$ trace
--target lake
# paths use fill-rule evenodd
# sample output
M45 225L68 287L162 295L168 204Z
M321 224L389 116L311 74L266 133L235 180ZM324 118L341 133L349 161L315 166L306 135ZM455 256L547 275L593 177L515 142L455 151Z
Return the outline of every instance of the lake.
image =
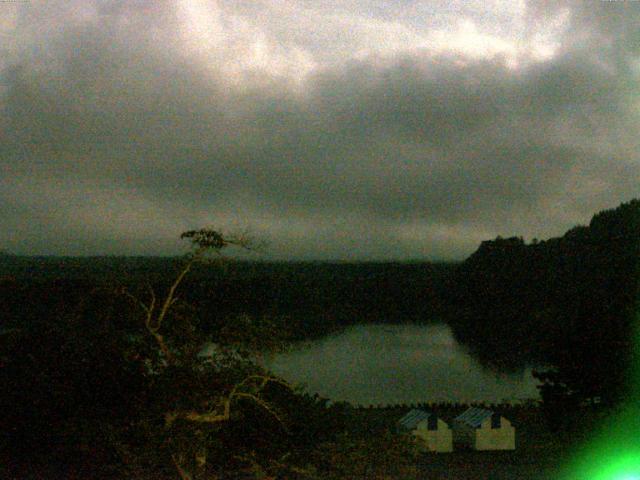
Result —
M287 352L265 358L265 365L276 374L295 384L304 384L307 391L335 401L348 401L354 404L368 405L444 401L479 401L494 402L505 400L538 399L537 382L531 375L531 368L516 374L506 374L485 369L455 340L449 327L440 323L425 325L392 325L370 324L353 326L337 334L294 346Z

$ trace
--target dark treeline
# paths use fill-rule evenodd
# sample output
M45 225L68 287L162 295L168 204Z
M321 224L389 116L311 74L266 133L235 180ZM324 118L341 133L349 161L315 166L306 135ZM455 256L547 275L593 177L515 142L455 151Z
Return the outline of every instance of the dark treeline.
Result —
M439 316L443 310L442 302L444 279L451 270L451 265L382 263L345 264L317 263L292 263L288 264L244 264L230 266L226 278L213 281L203 278L195 283L193 290L193 300L198 302L203 312L216 310L231 314L246 313L252 316L265 316L269 318L282 318L292 327L297 338L312 338L355 323L378 322L396 323L410 321L425 321Z
M640 201L634 200L594 215L588 226L576 226L561 237L527 244L519 237L497 239L483 242L475 253L459 266L453 278L447 316L457 338L472 349L485 362L513 368L531 362L552 367L540 375L547 384L543 389L543 397L575 397L575 402L597 397L606 402L615 402L625 394L629 381L638 288L638 262L640 250Z
M315 338L354 323L447 320L459 341L469 347L483 362L505 368L519 368L526 364L580 365L590 358L604 361L590 361L595 379L612 392L619 390L630 353L631 326L639 278L637 269L640 233L640 201L636 200L596 214L588 226L577 226L558 238L527 243L519 236L486 241L462 264L414 263L232 262L219 269L203 265L192 271L189 286L179 295L196 310L202 328L214 331L240 315L273 320L297 339ZM162 291L180 266L180 258L158 257L23 257L0 254L0 297L4 329L46 318L52 307L77 303L90 290L125 285L144 295L146 281Z
M511 370L527 364L580 365L590 358L607 360L589 363L596 370L591 374L611 392L620 390L613 382L623 382L625 366L629 364L631 321L635 307L640 230L640 201L636 200L596 214L588 226L577 226L558 238L527 243L519 236L486 241L462 264L414 263L232 262L219 269L203 265L191 272L190 284L180 295L196 312L205 331L221 328L229 319L244 315L256 318L267 318L286 328L295 339L309 339L355 323L447 320L459 341L469 347L483 362ZM90 290L125 285L143 294L146 281L162 291L180 266L180 258L156 257L24 257L0 254L0 300L3 311L3 329L46 318L53 307L78 302Z
M219 268L201 265L191 273L189 285L180 296L196 309L205 329L212 328L225 319L242 315L265 317L287 324L287 329L298 339L313 338L354 323L424 321L442 315L445 280L453 270L453 264L411 263L347 263L287 262L277 263L236 261ZM124 285L143 292L147 281L160 290L167 287L180 263L180 258L145 257L29 257L0 256L0 296L5 313L4 326L12 326L43 314L57 302L73 303L92 289Z

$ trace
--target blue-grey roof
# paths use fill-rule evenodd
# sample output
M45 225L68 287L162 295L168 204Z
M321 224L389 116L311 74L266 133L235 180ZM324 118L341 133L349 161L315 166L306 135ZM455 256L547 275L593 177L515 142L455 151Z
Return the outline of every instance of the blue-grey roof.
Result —
M424 420L429 418L432 414L423 410L417 409L412 409L398 421L399 425L408 430L412 430L416 428L418 423Z
M470 407L464 412L453 420L455 421L464 423L475 428L479 428L482 422L493 415L492 411L480 408L474 407Z

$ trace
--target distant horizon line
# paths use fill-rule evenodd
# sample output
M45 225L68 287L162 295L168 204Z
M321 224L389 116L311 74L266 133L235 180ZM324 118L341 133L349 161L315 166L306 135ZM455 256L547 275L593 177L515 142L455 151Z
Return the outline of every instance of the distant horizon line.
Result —
M261 258L249 258L230 255L223 257L227 260L249 263L316 263L339 264L366 263L410 263L414 264L423 263L461 263L464 259L435 259L419 258L397 259L339 259L335 258L325 259L306 259L302 258L282 259L273 258L269 259ZM112 258L131 259L180 259L184 254L169 255L151 254L85 254L74 255L46 254L25 254L5 252L0 252L0 258L23 258L70 259Z

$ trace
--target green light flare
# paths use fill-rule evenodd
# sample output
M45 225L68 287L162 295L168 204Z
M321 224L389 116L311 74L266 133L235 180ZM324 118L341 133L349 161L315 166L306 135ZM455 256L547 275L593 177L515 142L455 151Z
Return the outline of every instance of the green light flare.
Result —
M634 354L634 364L631 370L630 387L627 400L621 408L619 413L603 424L590 443L582 449L564 471L564 475L558 477L564 480L640 480L640 337L638 333L638 320L636 320L636 328Z
M565 470L565 474L559 478L563 480L640 480L640 409L636 406L627 408L600 431L596 438L579 453L576 458Z

